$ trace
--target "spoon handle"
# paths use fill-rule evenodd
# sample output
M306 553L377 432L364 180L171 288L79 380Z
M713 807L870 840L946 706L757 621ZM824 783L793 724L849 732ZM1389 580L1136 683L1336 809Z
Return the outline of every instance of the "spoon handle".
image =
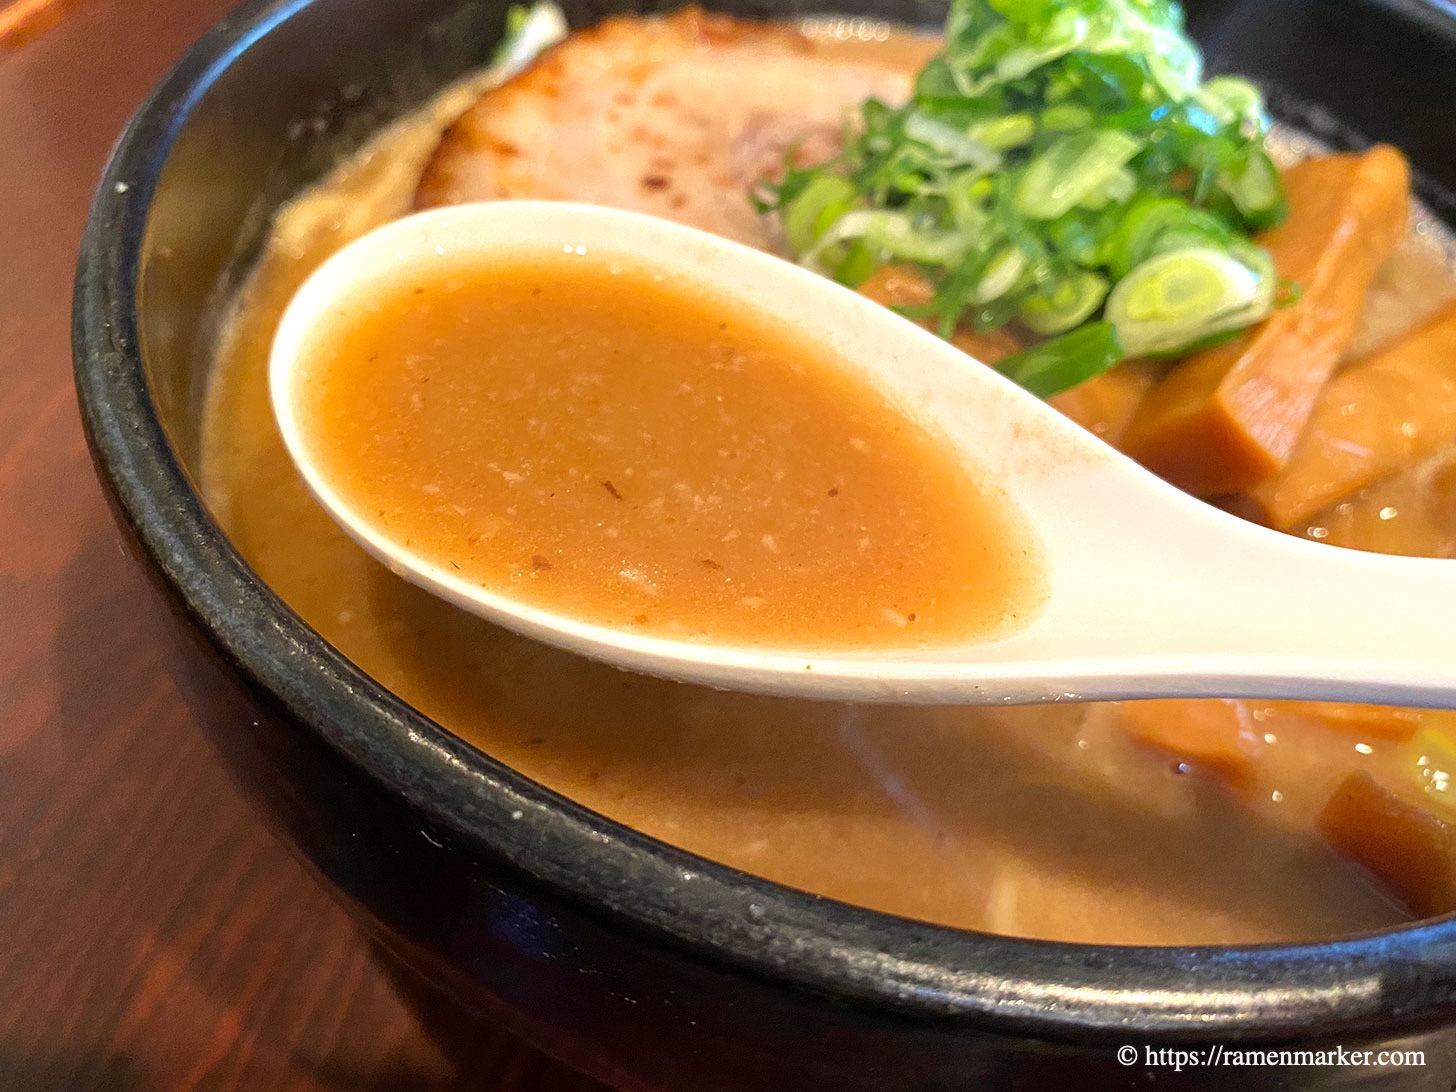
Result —
M1183 571L1182 578L1150 580L1138 611L1150 627L1140 650L1127 647L1122 687L1114 687L1111 677L1097 680L1097 691L1124 690L1120 696L1236 696L1370 702L1456 709L1456 561L1381 555L1316 544L1248 526L1247 532L1217 536L1221 562Z

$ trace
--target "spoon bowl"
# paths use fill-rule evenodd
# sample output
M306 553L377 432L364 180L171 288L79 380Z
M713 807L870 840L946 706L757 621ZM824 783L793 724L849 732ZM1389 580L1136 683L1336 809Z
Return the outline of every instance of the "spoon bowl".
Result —
M275 338L270 365L271 397L285 445L312 493L346 532L396 574L475 614L527 636L630 670L718 687L812 698L905 703L1017 704L1043 701L1227 695L1362 701L1456 707L1456 563L1361 553L1297 539L1240 520L1169 486L993 370L884 307L784 260L704 232L637 213L569 203L501 201L434 209L388 224L347 246L317 269L291 301ZM399 273L462 257L509 262L566 251L616 257L814 336L853 375L949 444L979 476L1002 489L1039 541L1047 595L1039 611L1015 631L963 644L881 649L733 645L641 635L550 612L471 583L398 542L349 506L332 486L299 426L298 407L309 391L298 364L344 302L366 299Z

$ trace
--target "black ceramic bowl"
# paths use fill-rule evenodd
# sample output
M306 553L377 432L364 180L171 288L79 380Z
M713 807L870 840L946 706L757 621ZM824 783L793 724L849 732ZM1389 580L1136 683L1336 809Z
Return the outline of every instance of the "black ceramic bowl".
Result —
M76 381L96 464L121 522L160 592L157 637L175 649L178 675L224 760L273 823L388 948L464 1003L503 1021L561 1059L627 1089L911 1091L1163 1085L1365 1087L1365 1083L1451 1089L1456 1073L1456 919L1328 944L1260 948L1148 949L1081 946L997 938L901 920L775 886L652 841L565 800L462 743L364 677L262 586L210 519L194 488L200 397L220 306L240 281L276 207L357 146L375 127L486 58L502 28L505 0L293 0L244 8L197 43L132 121L103 179L81 255L75 310ZM1191 5L1192 24L1216 68L1249 72L1272 89L1277 109L1296 111L1338 143L1381 137L1403 146L1426 181L1425 197L1448 217L1455 208L1441 187L1456 188L1456 16L1419 0L1216 0ZM1427 1065L1409 1068L1172 1069L1120 1064L1116 1047L1212 1044L1421 1048ZM925 23L941 14L907 0L822 0L824 7ZM727 0L755 16L808 11L816 1ZM619 7L613 0L569 0L568 15L583 24Z

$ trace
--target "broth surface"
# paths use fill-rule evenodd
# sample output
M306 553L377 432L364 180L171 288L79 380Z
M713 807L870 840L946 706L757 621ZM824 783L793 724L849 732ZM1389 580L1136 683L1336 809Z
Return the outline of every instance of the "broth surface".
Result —
M952 644L995 635L1040 601L1033 546L1006 498L975 480L950 447L895 409L823 348L745 307L606 256L574 253L480 264L461 258L383 285L315 331L304 351L296 394L300 430L323 477L351 508L398 544L460 579L548 611L608 627L662 636L748 644L845 647Z
M1283 707L1256 705L1241 738L1252 763L1235 796L1222 777L1131 738L1130 706L1102 704L996 710L863 708L726 694L624 674L513 636L404 583L367 557L323 514L291 467L270 414L265 366L273 330L292 292L321 260L363 231L407 212L414 183L444 124L480 91L479 82L443 96L435 108L382 134L320 187L284 211L219 350L204 428L203 490L214 513L260 577L354 663L430 717L493 756L587 807L683 848L794 887L922 920L1016 935L1099 942L1216 943L1305 939L1385 927L1410 916L1311 832L1314 815L1351 770L1393 773L1409 758L1400 745L1379 738L1336 733ZM1378 283L1366 320L1367 344L1402 330L1453 292L1452 278L1428 239L1414 235ZM1411 503L1394 518L1376 517L1420 475L1383 485L1344 503L1343 523L1326 522L1331 542L1439 554L1445 541ZM926 52L897 43L858 42L851 37L834 50L893 49L913 68Z

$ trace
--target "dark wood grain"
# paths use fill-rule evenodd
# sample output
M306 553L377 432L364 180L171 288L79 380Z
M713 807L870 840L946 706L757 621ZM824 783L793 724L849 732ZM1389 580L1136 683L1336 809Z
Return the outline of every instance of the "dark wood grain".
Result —
M70 383L68 320L71 273L90 193L108 149L130 112L177 54L228 6L228 0L20 0L0 7L0 536L0 1090L127 1092L158 1089L396 1090L589 1088L498 1032L434 1005L408 1007L356 929L254 817L215 763L135 622L143 589L125 559L88 464Z

